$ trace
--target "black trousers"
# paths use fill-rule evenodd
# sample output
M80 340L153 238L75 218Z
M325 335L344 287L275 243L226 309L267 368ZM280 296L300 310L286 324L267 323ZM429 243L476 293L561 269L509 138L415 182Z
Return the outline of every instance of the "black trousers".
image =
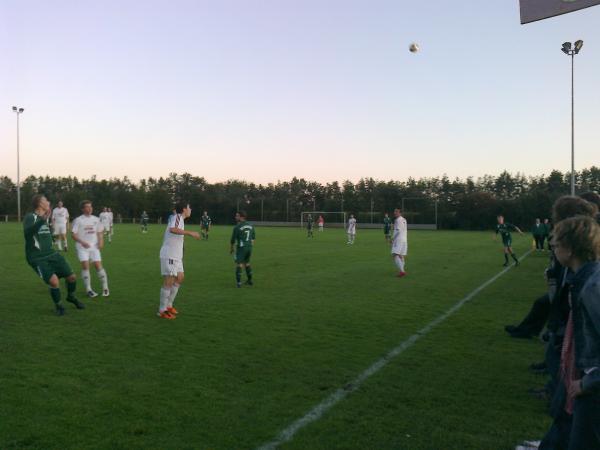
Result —
M534 235L534 237L537 251L538 250L543 250L544 248L544 236Z
M547 293L535 300L530 311L527 315L517 327L517 331L530 334L533 336L538 336L543 329L549 317L551 305L549 295Z

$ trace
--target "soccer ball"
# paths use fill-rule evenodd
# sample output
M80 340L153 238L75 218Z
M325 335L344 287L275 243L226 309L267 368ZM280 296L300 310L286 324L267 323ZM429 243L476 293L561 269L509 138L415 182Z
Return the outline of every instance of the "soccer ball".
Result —
M410 52L415 53L419 51L419 45L415 43L411 43L409 47Z

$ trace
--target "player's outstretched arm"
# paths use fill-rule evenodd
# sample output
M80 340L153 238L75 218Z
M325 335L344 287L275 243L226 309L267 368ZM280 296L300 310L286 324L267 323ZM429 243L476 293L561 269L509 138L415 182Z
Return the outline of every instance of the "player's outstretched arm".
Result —
M174 234L188 236L192 237L197 240L201 239L200 238L200 234L196 232L187 230L183 230L179 228L173 227L169 229L170 232Z

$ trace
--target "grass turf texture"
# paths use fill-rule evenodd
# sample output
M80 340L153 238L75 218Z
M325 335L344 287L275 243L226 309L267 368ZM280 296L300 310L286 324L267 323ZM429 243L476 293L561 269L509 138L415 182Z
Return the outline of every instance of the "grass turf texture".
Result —
M235 288L233 260L228 253L230 227L215 227L208 242L186 238L185 257L186 279L175 302L181 316L173 322L156 318L160 285L158 253L164 227L150 225L148 234L141 234L137 225L117 226L114 241L102 252L111 287L111 298L85 299L81 282L77 292L88 308L79 312L67 303L67 316L55 317L47 289L25 262L21 229L15 224L0 224L1 271L3 279L0 327L0 449L240 449L256 447L268 441L334 391L346 384L387 352L502 269L501 243L492 241L492 233L410 231L408 277L398 280L381 231L359 230L355 246L346 245L343 230L327 229L310 240L300 229L259 228L253 258L255 287ZM544 288L542 273L547 257L532 254L378 373L283 447L297 449L509 449L525 438L540 438L548 426L543 403L527 395L527 388L541 386L545 379L528 373L527 365L542 358L543 346L537 341L508 339L502 325L518 322ZM515 249L520 255L530 248L530 238L515 236ZM73 244L66 256L80 278ZM93 287L99 284L92 268Z

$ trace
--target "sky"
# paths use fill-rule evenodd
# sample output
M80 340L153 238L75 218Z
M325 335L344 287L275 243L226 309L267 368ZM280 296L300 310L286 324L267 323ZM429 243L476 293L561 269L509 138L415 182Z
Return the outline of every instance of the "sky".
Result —
M14 104L26 109L20 117L21 176L38 175L139 179L188 172L213 182L236 178L263 184L300 177L321 182L369 177L390 180L447 175L452 178L511 172L538 175L570 170L570 60L559 50L563 41L584 39L584 48L575 59L576 169L600 165L600 6L526 25L520 25L518 0L491 0L484 2L381 0L232 0L65 1L4 0L0 4L0 172L16 180L16 116L11 109ZM407 51L412 41L422 48L416 55Z

